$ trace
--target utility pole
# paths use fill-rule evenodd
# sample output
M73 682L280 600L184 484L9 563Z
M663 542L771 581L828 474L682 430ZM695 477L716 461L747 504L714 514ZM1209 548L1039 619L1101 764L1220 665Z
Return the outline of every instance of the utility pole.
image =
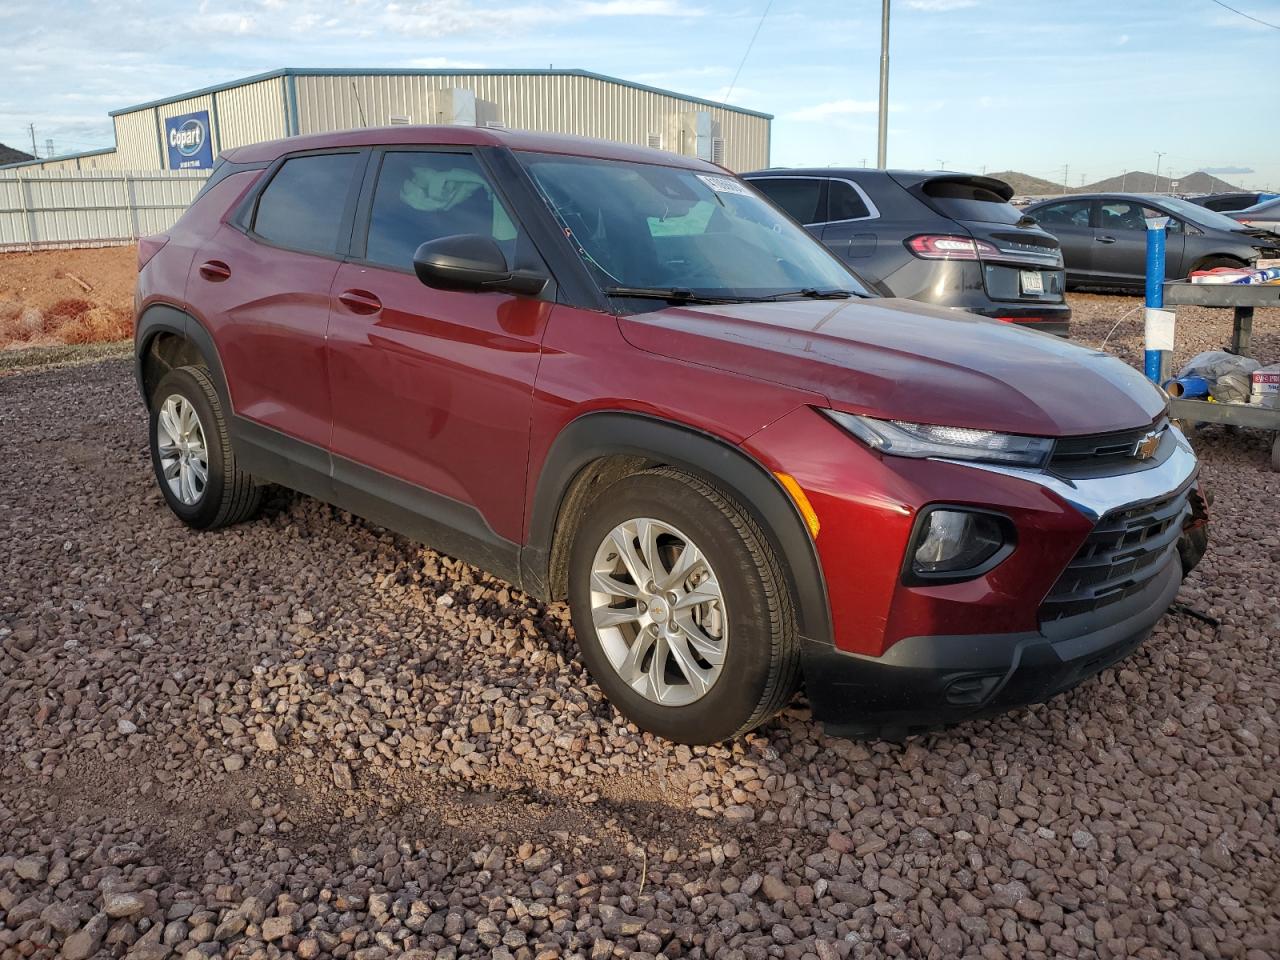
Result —
M1160 192L1159 187L1159 177L1160 165L1162 158L1167 152L1154 151L1157 157L1157 161L1155 173L1155 182L1153 190L1158 193Z
M867 166L867 162L868 162L866 158L861 159L861 166L864 170Z
M1126 192L1127 173L1127 169L1122 170L1122 187L1121 192Z
M944 159L939 159L938 161L939 165L939 169L944 170L946 169L945 165L947 161Z
M1069 174L1069 164L1064 164L1062 182L1065 192L1071 192L1068 176Z
M882 18L881 41L879 100L877 159L878 168L887 169L887 121L888 99L890 15L890 0L882 0Z
M28 125L31 138L32 152L33 157L38 157L38 152L36 144L36 133L34 123Z

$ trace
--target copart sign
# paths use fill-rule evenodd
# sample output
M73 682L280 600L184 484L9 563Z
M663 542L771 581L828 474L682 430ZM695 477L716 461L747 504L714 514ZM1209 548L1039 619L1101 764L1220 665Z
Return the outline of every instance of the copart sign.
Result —
M168 166L170 170L193 169L210 169L213 164L212 146L208 111L200 111L165 119L165 136L168 154Z

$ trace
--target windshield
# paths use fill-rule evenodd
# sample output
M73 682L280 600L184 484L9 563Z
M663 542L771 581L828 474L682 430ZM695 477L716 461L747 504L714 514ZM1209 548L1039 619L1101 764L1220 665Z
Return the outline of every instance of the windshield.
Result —
M811 236L734 177L662 165L521 152L520 157L561 226L603 289L617 288L674 290L716 298L749 300L809 291L844 291L869 296L855 276Z
M1202 206L1180 198L1163 196L1158 198L1159 202L1173 212L1196 224L1214 229L1231 230L1241 230L1242 226L1238 221L1224 214L1212 211Z

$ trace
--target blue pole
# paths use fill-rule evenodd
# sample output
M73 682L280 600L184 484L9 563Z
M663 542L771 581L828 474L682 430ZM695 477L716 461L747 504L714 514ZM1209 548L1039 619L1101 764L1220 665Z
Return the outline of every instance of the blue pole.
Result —
M1146 310L1144 372L1148 379L1159 384L1162 378L1162 355L1170 351L1172 346L1155 333L1163 315L1163 284L1165 280L1166 246L1166 229L1169 217L1146 218L1147 232L1146 261Z

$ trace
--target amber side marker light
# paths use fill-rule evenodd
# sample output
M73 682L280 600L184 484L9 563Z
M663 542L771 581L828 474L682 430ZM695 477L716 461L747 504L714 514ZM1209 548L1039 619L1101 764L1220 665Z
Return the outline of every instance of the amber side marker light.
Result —
M786 490L799 510L806 523L812 538L816 540L820 531L820 522L815 510L797 481L790 474L775 472L775 476Z

